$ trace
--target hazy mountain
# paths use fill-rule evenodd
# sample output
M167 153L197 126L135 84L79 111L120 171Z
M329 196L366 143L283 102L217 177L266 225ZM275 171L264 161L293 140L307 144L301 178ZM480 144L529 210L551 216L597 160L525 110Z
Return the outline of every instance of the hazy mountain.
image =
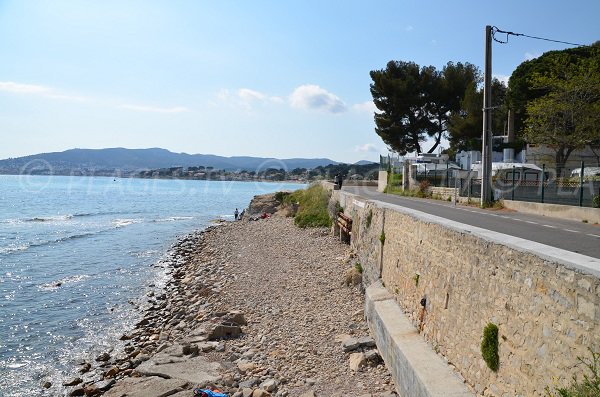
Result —
M358 165L367 165L376 164L376 162L365 160L361 160L353 164Z
M22 157L0 160L0 171L17 171L25 167L49 167L59 170L71 169L106 170L119 170L128 171L144 169L155 169L182 166L182 167L199 166L212 167L225 170L246 170L250 171L263 170L269 168L283 168L289 170L296 168L313 168L330 164L337 164L336 161L324 158L306 159L302 158L282 159L240 156L228 157L206 154L198 154L176 153L160 148L138 149L113 148L105 149L72 149L61 152L44 153Z

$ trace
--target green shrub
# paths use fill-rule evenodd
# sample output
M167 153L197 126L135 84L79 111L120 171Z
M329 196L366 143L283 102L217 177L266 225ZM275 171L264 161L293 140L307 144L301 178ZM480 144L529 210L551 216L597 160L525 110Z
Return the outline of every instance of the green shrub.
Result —
M290 196L291 193L290 192L286 192L280 191L275 193L275 200L279 202L280 203L284 203L286 197Z
M385 241L386 237L384 232L383 231L379 238L380 241L383 246L385 243Z
M593 208L600 208L600 195L596 195L593 197L592 204Z
M483 331L483 338L481 344L481 350L482 356L488 367L494 372L498 371L499 367L498 340L498 327L492 323L488 323Z
M323 188L320 184L314 184L304 191L296 191L289 195L286 199L292 199L298 203L299 207L294 219L295 224L302 228L309 227L327 227L331 226L332 222L327 209L329 201L329 192Z
M354 264L356 265L354 266L357 271L362 274L363 273L363 269L361 264L362 263L358 262Z

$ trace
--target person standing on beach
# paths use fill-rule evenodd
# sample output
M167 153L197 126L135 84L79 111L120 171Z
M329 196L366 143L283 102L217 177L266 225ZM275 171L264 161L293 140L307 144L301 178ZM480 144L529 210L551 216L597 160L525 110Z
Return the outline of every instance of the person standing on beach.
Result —
M238 218L239 213L237 207L234 212L234 218L237 222Z

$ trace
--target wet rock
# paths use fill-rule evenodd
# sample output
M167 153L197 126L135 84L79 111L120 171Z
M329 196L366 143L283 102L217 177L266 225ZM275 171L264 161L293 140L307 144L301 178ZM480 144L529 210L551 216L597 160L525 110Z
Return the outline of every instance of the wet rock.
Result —
M110 360L111 357L109 353L105 352L97 356L95 360L98 362L105 362L109 360Z

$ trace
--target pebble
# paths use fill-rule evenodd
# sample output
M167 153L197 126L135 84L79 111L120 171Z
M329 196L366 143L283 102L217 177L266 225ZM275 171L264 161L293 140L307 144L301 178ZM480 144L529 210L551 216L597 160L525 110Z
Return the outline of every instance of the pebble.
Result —
M361 395L370 394L377 397L394 393L393 380L384 365L369 366L367 370L353 371L350 367L350 352L360 352L364 361L360 367L379 361L370 351L374 349L364 317L364 295L360 286L344 285L345 272L353 267L353 254L348 245L341 243L324 228L302 229L295 226L292 219L275 215L265 220L230 222L182 237L171 249L170 256L158 265L169 269L171 278L164 288L146 296L147 301L134 302L145 314L132 330L126 330L122 339L124 346L122 354L104 353L96 358L96 378L86 381L84 385L104 392L123 376L136 376L135 367L158 352L172 352L183 359L200 355L208 360L226 363L219 388L236 397ZM352 349L340 346L340 333L358 340L358 345Z

